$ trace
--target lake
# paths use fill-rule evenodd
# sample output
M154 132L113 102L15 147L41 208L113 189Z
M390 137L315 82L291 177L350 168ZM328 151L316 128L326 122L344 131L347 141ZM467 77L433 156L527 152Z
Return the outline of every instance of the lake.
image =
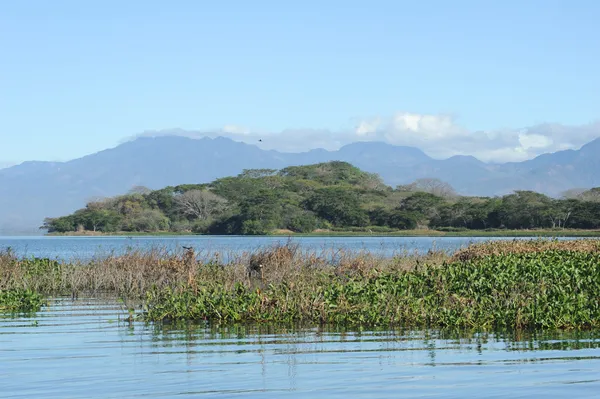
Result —
M267 326L243 326L219 328L190 324L180 326L154 325L119 320L122 310L119 305L90 298L74 301L59 298L52 301L50 307L33 317L0 318L0 397L5 398L122 398L148 397L333 398L423 397L465 398L596 397L600 391L600 332L488 333L399 330L387 331L349 331L312 328L279 329Z
M198 253L207 255L217 252L223 255L254 250L279 243L287 243L287 237L262 236L117 236L83 237L61 236L27 236L25 237L0 237L0 251L10 247L18 256L32 256L66 260L73 259L89 259L93 257L125 252L129 249L141 249L162 248L175 251L183 246L193 246ZM292 242L299 244L302 248L309 251L326 252L341 249L353 251L366 251L384 256L390 256L406 251L423 253L433 249L453 251L470 243L491 240L512 240L516 238L504 237L385 237L378 236L351 237L322 236L317 237L293 237Z
M178 325L125 322L127 312L119 303L93 298L52 298L48 307L34 315L14 317L0 316L0 398L120 398L153 397L328 398L428 397L459 398L537 397L552 398L596 398L600 389L600 331L576 332L480 332L424 330L379 330L349 331L311 326L289 328L261 325L219 327L189 323ZM208 253L249 251L287 241L285 237L205 237L199 236L147 237L0 237L0 250L10 247L20 256L39 256L60 259L85 259L133 249L166 248L175 251L183 245ZM435 237L297 237L292 240L306 250L327 251L332 249L365 250L387 256L405 251L425 252L431 249L454 250L471 242L483 241L491 238Z

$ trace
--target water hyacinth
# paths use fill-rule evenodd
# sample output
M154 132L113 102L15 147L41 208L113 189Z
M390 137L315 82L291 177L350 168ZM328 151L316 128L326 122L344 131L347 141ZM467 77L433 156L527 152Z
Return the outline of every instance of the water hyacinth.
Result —
M379 257L365 252L358 253L339 251L328 253L307 252L290 243L230 257L224 262L214 255L199 256L193 252L169 253L158 250L143 252L137 251L81 263L63 263L41 259L18 259L9 254L0 254L0 291L24 290L47 295L76 295L83 293L140 301L143 307L142 317L149 321L178 320L205 320L215 323L263 322L377 326L497 328L592 328L600 326L600 259L599 242L594 240L556 241L539 240L493 242L473 245L452 255L435 252L422 255L408 253L390 258Z

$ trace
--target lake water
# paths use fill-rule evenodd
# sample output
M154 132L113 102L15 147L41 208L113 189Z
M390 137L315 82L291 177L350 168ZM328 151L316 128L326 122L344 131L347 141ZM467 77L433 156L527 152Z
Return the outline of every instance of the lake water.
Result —
M209 328L205 325L166 326L118 321L122 311L118 305L91 299L55 299L49 308L32 317L0 318L0 398L186 398L190 397L289 398L390 398L394 397L445 398L566 398L596 398L600 392L600 332L561 332L508 334L456 333L433 331L366 331L358 332L300 328L284 330L266 326L217 328Z
M316 398L440 397L447 398L565 398L596 398L600 390L600 331L584 332L486 333L403 330L385 331L343 331L313 327L286 329L264 326L209 327L203 324L167 325L125 321L126 312L118 303L89 298L75 300L57 297L42 311L30 316L0 317L0 398L108 398L165 397ZM178 237L0 237L0 250L10 247L20 256L39 256L62 259L87 258L134 249L165 248L176 251L182 244L207 253L250 251L287 240L280 237ZM490 238L366 237L300 237L292 239L305 250L325 251L334 249L365 250L386 256L405 251L425 252L430 249L454 250L469 243Z
M27 256L48 257L54 259L87 259L112 253L119 253L132 249L162 248L175 251L183 246L193 246L198 253L208 255L218 252L224 255L246 251L253 251L259 248L287 242L288 238L284 237L214 236L173 236L91 237L31 236L29 237L0 237L0 250L11 248L18 256ZM355 251L368 251L374 254L389 256L406 251L423 253L433 249L453 251L472 242L491 240L513 240L514 238L467 237L384 237L369 236L365 237L295 237L291 240L307 251L329 252L341 249Z

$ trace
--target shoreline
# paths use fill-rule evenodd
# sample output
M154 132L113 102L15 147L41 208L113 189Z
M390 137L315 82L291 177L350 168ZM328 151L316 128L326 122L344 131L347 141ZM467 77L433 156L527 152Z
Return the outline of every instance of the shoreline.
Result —
M308 233L297 233L289 231L276 231L266 235L218 235L200 234L189 232L120 232L105 233L86 231L85 232L51 233L44 234L39 237L115 237L132 236L165 237L174 236L223 237L326 237L488 237L492 238L497 237L538 237L549 238L558 237L571 238L600 237L600 230L581 230L577 229L549 230L472 230L450 231L428 230L402 230L387 232L341 231L335 231L327 230Z

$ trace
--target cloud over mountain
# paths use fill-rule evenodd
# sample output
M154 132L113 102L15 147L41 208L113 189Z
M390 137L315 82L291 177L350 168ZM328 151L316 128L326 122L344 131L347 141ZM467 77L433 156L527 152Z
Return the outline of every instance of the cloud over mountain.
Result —
M430 115L405 112L399 112L389 117L380 116L358 119L352 128L337 131L305 128L287 129L279 132L257 131L247 127L235 125L227 125L221 128L194 131L175 129L145 132L135 137L144 136L179 135L190 137L211 137L224 136L235 140L257 145L261 148L289 152L305 151L317 148L336 150L349 143L360 141L382 141L390 144L422 148L430 156L441 159L456 155L471 155L485 162L500 162L521 161L533 158L541 154L568 149L575 149L600 136L600 121L578 126L570 126L548 123L517 129L510 128L484 131L472 131L460 125L454 116L445 114Z

